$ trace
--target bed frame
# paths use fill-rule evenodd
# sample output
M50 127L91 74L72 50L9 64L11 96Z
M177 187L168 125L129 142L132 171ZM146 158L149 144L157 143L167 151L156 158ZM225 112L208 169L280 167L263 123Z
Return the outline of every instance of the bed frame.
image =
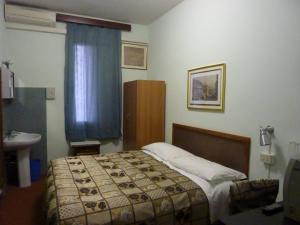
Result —
M184 149L196 155L209 160L239 171L242 172L248 176L249 172L250 144L251 140L249 137L245 137L221 132L187 126L173 123L173 127L172 144L179 147Z

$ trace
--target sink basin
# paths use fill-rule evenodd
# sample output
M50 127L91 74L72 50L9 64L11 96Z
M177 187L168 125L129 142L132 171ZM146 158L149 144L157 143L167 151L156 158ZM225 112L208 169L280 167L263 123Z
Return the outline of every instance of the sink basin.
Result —
M12 131L11 135L4 138L4 149L9 151L10 150L20 150L20 149L29 147L34 144L40 141L41 140L41 136L40 134L32 133L26 133L22 132Z
M19 186L22 187L27 187L31 185L30 168L30 147L41 140L41 136L40 134L32 133L26 133L22 132L12 131L11 135L8 136L4 138L3 143L4 141L4 150L7 151L16 151L18 168Z

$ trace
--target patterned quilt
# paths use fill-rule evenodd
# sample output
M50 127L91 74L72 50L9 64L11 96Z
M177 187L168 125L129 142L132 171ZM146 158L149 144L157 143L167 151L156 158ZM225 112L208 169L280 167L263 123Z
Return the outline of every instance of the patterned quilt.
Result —
M131 151L116 153L62 158L51 161L48 172L47 191L47 221L49 225L88 225L129 224L136 225L157 224L161 225L184 224L195 224L200 225L209 224L209 213L207 197L201 188L191 180L158 161L149 155L141 151Z

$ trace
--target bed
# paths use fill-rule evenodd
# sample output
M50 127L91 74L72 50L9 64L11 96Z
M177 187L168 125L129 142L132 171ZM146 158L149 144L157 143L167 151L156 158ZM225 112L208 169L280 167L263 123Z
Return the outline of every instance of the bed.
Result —
M194 224L203 225L208 224L215 219L211 215L216 206L214 202L219 204L220 200L215 201L216 189L223 190L228 188L228 182L223 182L214 187L214 192L210 192L211 188L209 184L193 174L186 172L170 163L168 155L165 159L147 149L88 156L68 157L52 160L48 171L47 192L47 224L52 225L95 225L118 224L159 224L163 225L180 224ZM173 145L186 150L185 154L193 154L218 163L248 175L250 142L249 138L177 124L173 124ZM185 157L178 157L179 161Z

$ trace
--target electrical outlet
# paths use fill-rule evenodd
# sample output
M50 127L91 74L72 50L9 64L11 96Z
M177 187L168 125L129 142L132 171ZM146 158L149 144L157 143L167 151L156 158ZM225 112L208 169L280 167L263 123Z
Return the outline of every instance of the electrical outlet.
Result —
M55 100L55 88L47 88L46 91L46 99L49 100Z
M275 163L275 154L273 153L266 152L262 152L261 151L260 156L261 161L265 163L266 164L271 165Z

